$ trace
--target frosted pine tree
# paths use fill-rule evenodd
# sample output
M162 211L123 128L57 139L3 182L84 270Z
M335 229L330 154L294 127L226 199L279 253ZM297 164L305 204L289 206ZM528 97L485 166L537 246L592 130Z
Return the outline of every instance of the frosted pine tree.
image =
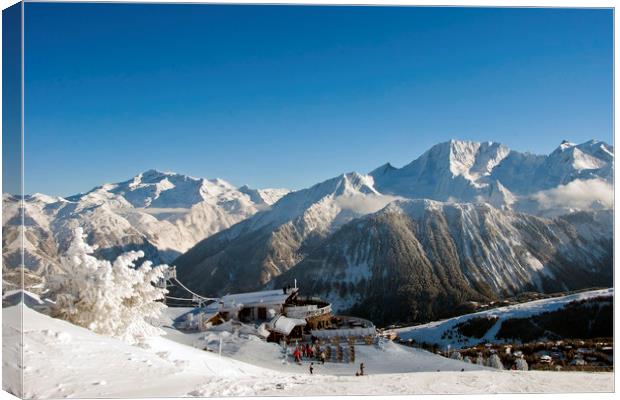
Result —
M66 253L60 260L61 272L47 277L46 282L50 297L55 300L52 312L53 316L66 320L74 324L85 327L99 333L110 334L116 331L119 319L119 294L115 289L110 262L99 260L91 255L95 249L87 244L84 240L84 235L81 227L74 230L74 237Z
M106 260L100 260L92 255L95 249L87 244L82 228L76 228L68 250L61 259L60 272L47 277L46 286L49 290L49 296L55 301L52 311L52 315L101 334L120 337L130 342L138 341L142 337L159 334L163 332L148 323L148 319L157 318L166 306L162 301L167 291L155 285L162 280L166 265L154 267L148 261L136 268L134 262L145 255L141 252L130 252L122 254L112 263Z
M456 351L454 351L451 355L451 359L462 361L463 359L463 358L460 352Z
M465 356L463 359L464 362L468 363L472 363L472 361L470 357L469 356Z
M476 364L479 365L483 365L485 364L484 359L482 353L478 353L478 355L476 359Z
M164 278L164 271L169 267L165 265L153 266L150 261L144 261L140 267L135 267L135 261L145 256L142 251L132 251L121 255L114 261L112 268L116 285L123 290L120 310L122 325L116 335L130 342L142 337L159 335L163 332L148 322L158 319L166 305L162 301L165 297L167 290L157 286Z

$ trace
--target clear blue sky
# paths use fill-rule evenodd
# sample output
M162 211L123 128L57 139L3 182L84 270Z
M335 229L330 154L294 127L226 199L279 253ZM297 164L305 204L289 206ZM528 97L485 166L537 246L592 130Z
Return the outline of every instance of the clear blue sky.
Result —
M517 150L548 154L564 139L580 142L595 138L612 143L612 10L361 7L324 7L26 3L25 18L26 191L68 196L102 183L123 180L149 168L174 171L200 177L220 177L240 186L301 188L348 171L367 172L388 161L399 167L411 161L432 145L451 138L500 141Z

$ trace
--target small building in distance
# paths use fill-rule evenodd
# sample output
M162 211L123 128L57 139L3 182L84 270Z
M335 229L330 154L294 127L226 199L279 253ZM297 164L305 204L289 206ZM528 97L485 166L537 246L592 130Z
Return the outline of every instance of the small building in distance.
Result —
M217 326L224 322L224 320L220 314L217 306L211 305L203 308L197 308L183 315L181 320L177 326L181 329L189 331L202 331L206 330L212 326Z
M188 320L181 328L186 329L207 329L206 321L210 321L212 326L222 322L229 321L255 325L262 332L268 341L294 340L303 341L309 341L313 338L321 340L358 340L369 344L376 335L376 330L372 322L359 318L333 315L331 304L321 298L308 296L300 296L298 288L289 286L281 289L229 294L214 302L193 312L194 316L187 316Z
M284 313L285 305L291 303L298 294L298 288L284 288L277 290L270 290L224 295L219 302L219 312L225 320L235 319L241 322L267 321L273 319L276 315L280 315Z

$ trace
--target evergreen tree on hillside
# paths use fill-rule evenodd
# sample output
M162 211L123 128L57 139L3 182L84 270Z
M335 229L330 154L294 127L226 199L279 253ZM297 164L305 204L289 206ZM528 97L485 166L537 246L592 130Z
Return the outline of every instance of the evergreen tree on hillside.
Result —
M66 253L61 259L61 272L48 276L46 280L46 286L49 291L49 297L55 301L52 310L52 316L59 318L101 334L119 337L129 342L138 342L142 337L162 334L161 330L150 324L147 320L158 318L166 305L163 301L167 290L156 285L164 279L164 272L168 267L164 265L153 267L151 262L146 261L138 268L134 263L145 255L142 251L132 251L122 254L112 263L106 260L100 260L92 255L96 248L87 244L82 228L75 228L72 241Z

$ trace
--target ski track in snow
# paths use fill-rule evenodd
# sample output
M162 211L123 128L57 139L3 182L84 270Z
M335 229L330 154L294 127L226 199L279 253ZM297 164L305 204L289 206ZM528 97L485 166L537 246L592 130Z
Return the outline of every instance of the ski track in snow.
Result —
M278 346L260 341L241 338L226 344L223 356L186 345L199 339L198 334L190 335L168 329L168 336L151 338L141 345L130 345L117 339L103 336L24 307L24 369L24 397L28 398L206 396L303 395L473 393L541 392L613 392L613 373L531 372L499 371L445 358L423 351L389 343L381 349L373 346L358 346L356 365L329 363L323 366L315 364L315 376L307 374L308 365L283 364ZM20 306L3 308L3 349L5 356L3 367L4 389L14 393L19 392ZM355 377L354 371L360 361L365 363L367 376ZM170 310L167 315L178 313L184 311ZM460 372L461 367L470 371Z

